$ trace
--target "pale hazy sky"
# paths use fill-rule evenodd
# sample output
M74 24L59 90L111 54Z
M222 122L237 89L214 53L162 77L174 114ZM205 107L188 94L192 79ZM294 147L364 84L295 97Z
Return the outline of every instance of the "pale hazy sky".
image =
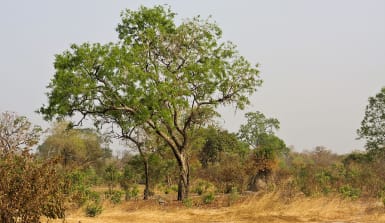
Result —
M104 43L117 40L116 26L120 19L120 11L126 8L135 9L142 5L168 4L178 15L177 20L198 15L205 17L211 15L223 30L225 40L230 40L236 44L241 54L253 63L259 63L264 84L251 99L252 104L246 111L260 110L268 116L279 118L282 129L277 133L288 145L292 145L298 150L311 149L319 145L325 146L340 154L364 147L362 142L355 140L357 129L363 116L368 97L377 93L385 84L385 0L281 0L239 0L235 1L213 0L174 1L72 0L59 1L47 0L0 0L0 112L10 110L26 116L35 123L46 127L50 125L33 112L46 102L45 87L54 74L53 65L54 55L68 49L71 43L96 42ZM235 132L243 121L243 112L234 113L233 109L221 109L223 127Z

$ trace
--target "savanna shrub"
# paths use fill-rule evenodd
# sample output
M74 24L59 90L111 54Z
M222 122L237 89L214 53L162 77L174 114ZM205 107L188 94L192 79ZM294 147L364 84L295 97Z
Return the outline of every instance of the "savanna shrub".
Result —
M0 222L4 223L15 222L18 218L17 222L26 223L32 223L39 222L40 216L45 216L49 218L63 218L65 214L64 201L65 203L65 195L63 190L64 186L64 181L63 176L56 171L55 162L51 160L43 161L36 161L26 150L20 154L14 153L0 154Z
M132 187L127 189L125 192L125 199L126 201L132 199L137 199L139 194L139 190L137 185L133 186Z
M94 202L96 203L92 203L88 205L87 204L86 211L86 216L90 217L94 217L102 213L102 207L100 203L98 203Z
M202 199L204 204L208 204L212 203L215 199L215 195L212 193L208 193L207 195L203 196L203 197Z
M109 198L112 203L115 204L121 203L123 193L121 192L123 191L113 190L111 191L109 191L105 192L106 199L107 198Z
M201 195L210 191L211 191L212 193L215 188L215 186L211 183L207 181L203 180L198 180L196 184L194 189L192 190L199 195Z
M357 188L354 188L349 185L344 185L339 188L339 192L346 198L357 199L361 194L361 190Z
M186 207L191 208L193 206L193 202L191 198L186 198L182 200L183 205Z

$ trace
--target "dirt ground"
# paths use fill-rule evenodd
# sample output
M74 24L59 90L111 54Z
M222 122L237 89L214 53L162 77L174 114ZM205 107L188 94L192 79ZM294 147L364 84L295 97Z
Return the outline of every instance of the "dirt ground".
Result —
M291 200L285 199L276 193L261 195L256 195L240 198L236 203L229 206L225 197L216 199L214 203L210 205L198 205L188 208L175 201L168 201L163 205L159 205L158 200L154 199L147 201L131 201L116 205L105 203L102 214L96 217L86 217L83 209L74 210L69 212L64 222L71 223L114 223L133 222L144 223L161 222L180 223L185 222L189 223L196 222L217 222L240 223L257 222L262 223L267 222L271 223L280 222L308 222L319 223L323 222L344 223L348 222L352 223L361 222L385 222L385 209L382 203L376 200L368 199L354 200L338 198L334 196L317 198L310 198L299 196ZM53 222L51 223L63 222L63 220L44 220L41 222Z

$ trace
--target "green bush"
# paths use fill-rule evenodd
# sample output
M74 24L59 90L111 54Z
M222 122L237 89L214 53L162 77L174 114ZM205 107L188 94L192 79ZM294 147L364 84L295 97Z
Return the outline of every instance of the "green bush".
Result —
M323 170L318 173L316 173L315 178L318 185L320 189L320 192L324 194L325 195L329 194L332 189L331 186L332 177L330 173L327 171Z
M215 195L212 193L210 193L204 196L203 197L203 203L208 204L212 203L215 199Z
M122 198L122 194L124 194L120 191L113 191L111 196L110 200L115 204L121 203Z
M136 185L132 187L127 189L125 192L125 199L128 200L133 199L137 199L139 194L139 190L137 185Z
M169 188L174 192L178 192L178 185L173 185Z
M94 217L102 213L102 206L98 203L93 203L88 205L87 204L86 211L86 216L90 217Z
M196 186L195 191L198 195L202 195L204 191L205 190L201 187L197 187Z
M198 194L199 195L201 195L210 191L214 188L214 185L211 183L207 181L203 180L199 180L196 185L194 189L194 192Z
M349 185L345 185L339 188L339 192L346 198L348 198L357 199L361 194L361 190L357 188L354 188Z
M193 206L193 202L191 198L186 198L182 200L183 205L186 207L191 208Z
M85 205L88 201L92 201L99 202L101 198L100 199L100 194L96 192L91 190L91 185L87 177L88 177L87 172L79 171L75 171L73 172L72 172L67 175L69 183L68 182L69 187L65 189L67 190L67 191L70 195L71 200L76 203L79 207Z
M90 201L94 202L99 203L101 202L101 198L99 193L95 191L88 190L86 193L87 193L87 200Z
M105 194L106 198L107 198L114 204L115 204L121 203L123 193L121 191L113 190L111 191L109 191L105 192Z

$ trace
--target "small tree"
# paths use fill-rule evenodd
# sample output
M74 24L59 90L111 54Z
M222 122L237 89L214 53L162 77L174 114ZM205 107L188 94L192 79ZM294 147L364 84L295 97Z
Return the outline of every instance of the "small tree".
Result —
M380 92L373 97L369 97L369 103L366 107L365 116L361 123L361 127L357 131L360 139L366 139L366 149L370 152L385 155L385 86Z
M249 112L244 115L247 119L246 124L241 125L239 130L238 135L241 140L245 142L254 149L257 149L261 142L261 138L265 137L265 135L274 135L274 131L279 129L279 123L278 119L272 118L267 118L262 112L256 111L258 112Z
M279 129L279 121L274 118L268 118L260 112L250 112L245 115L247 119L247 123L241 126L238 134L239 138L250 146L253 150L251 154L249 164L247 168L249 173L253 175L250 181L249 189L253 190L257 190L257 181L262 178L267 183L268 179L271 175L274 168L277 163L279 156L288 150L283 140L274 135L274 131Z
M0 115L0 152L4 154L4 153L28 150L33 146L38 143L42 129L38 126L34 126L28 121L26 117L17 115L16 113L10 112L5 112Z
M114 189L114 188L119 181L121 176L121 174L115 163L111 163L113 164L109 164L105 169L104 178L108 186L109 191L108 192L109 194L113 194L112 193Z

